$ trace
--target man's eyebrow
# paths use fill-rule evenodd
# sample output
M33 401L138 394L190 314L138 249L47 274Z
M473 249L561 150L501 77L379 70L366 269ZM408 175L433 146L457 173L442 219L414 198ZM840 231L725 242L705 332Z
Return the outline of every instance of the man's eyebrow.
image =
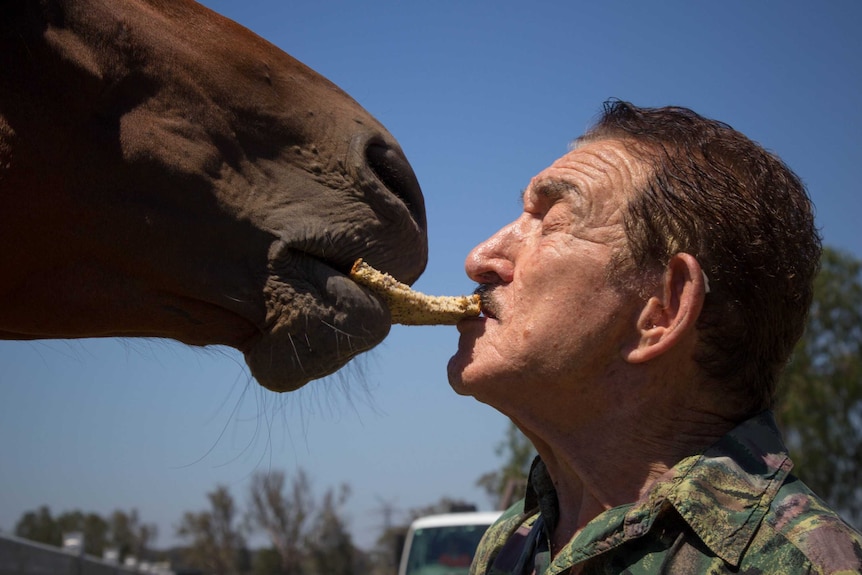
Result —
M530 192L551 201L555 201L561 199L566 196L573 195L580 195L580 190L575 184L560 180L548 180L534 183L531 187L521 193L522 202L526 193Z

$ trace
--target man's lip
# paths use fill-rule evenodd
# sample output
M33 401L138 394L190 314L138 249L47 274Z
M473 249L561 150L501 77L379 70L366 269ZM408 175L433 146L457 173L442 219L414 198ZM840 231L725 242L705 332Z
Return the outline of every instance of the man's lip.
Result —
M490 318L481 314L480 316L473 316L460 319L457 324L457 329L459 333L463 335L469 333L475 334L477 329L482 330L486 323Z
M496 319L496 317L492 311L485 306L483 305L481 306L480 307L481 313L481 317L488 319Z

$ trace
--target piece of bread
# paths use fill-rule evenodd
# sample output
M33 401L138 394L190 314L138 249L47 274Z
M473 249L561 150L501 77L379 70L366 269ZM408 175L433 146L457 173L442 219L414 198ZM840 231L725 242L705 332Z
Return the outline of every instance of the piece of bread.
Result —
M479 295L463 296L430 296L413 290L388 274L379 271L359 259L353 265L350 276L354 281L373 290L384 298L390 310L392 323L406 325L455 325L460 319L481 315Z

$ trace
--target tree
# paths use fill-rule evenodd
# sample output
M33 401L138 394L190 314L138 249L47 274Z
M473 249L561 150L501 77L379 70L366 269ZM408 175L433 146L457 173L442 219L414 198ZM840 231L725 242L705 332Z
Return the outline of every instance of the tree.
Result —
M350 493L348 485L341 485L337 491L328 489L320 502L316 500L307 474L300 468L288 486L284 471L259 472L252 476L249 493L249 509L246 516L246 524L251 531L263 531L268 535L274 550L281 556L280 571L283 575L300 575L308 565L317 573L347 574L352 572L354 549L341 510Z
M86 513L77 510L61 514L56 520L58 528L61 534L67 534L77 532L84 536L84 553L94 556L101 557L104 551L108 530L108 524L102 517L94 513Z
M862 262L848 254L826 247L824 251L820 272L815 281L815 292L805 334L796 347L791 360L781 379L777 416L795 464L794 472L856 525L862 525L862 485L859 480L862 463L862 276Z
M136 509L132 509L129 513L119 510L114 511L108 519L109 532L108 545L118 550L121 560L129 556L134 556L140 558L146 556L150 545L154 540L157 534L157 527L153 524L142 523Z
M331 575L352 575L354 562L354 549L351 536L341 515L341 509L349 497L350 491L346 484L342 484L337 493L331 489L325 493L320 510L316 517L308 539L311 558L316 573Z
M536 455L535 449L531 443L512 422L510 422L504 439L495 447L495 453L504 460L502 468L485 474L477 480L477 485L484 488L495 504L498 509L508 508L513 502L521 497L524 489L531 464Z
M210 510L199 512L186 512L177 529L177 535L181 538L190 540L188 559L191 566L196 567L216 575L232 575L239 572L237 564L244 545L244 539L240 530L235 524L237 517L234 501L227 488L223 486L217 486L215 490L207 494L210 504Z
M249 510L246 516L246 523L250 530L257 530L265 532L281 559L281 570L284 575L296 575L301 573L304 543L303 538L307 524L314 510L314 504L309 480L305 472L300 469L291 482L289 494L285 492L285 473L280 471L259 472L252 476L249 493Z
M15 533L20 537L61 547L63 535L75 532L82 533L84 537L84 552L90 555L101 557L107 547L115 547L120 551L122 559L129 555L144 556L156 534L156 528L153 524L142 524L135 509L130 514L117 510L107 519L95 513L85 513L79 510L67 511L54 518L47 506L42 506L36 511L25 512L16 524Z
M60 546L62 542L62 533L60 527L57 522L53 517L48 506L41 506L38 510L26 512L17 522L14 531L17 536L33 541L56 546Z
M103 518L94 513L85 513L79 510L67 511L54 518L47 506L42 506L36 511L27 512L21 517L16 525L15 532L19 537L60 547L63 543L63 535L73 533L81 533L84 537L84 553L95 556L101 556L105 547L108 533L108 524Z
M273 548L264 548L256 551L252 563L252 571L253 575L271 575L281 573L281 555Z
M365 556L369 563L362 572L372 575L390 575L397 571L397 566L406 535L408 525L394 519L399 512L393 503L377 496L380 506L378 511L383 521L374 548Z

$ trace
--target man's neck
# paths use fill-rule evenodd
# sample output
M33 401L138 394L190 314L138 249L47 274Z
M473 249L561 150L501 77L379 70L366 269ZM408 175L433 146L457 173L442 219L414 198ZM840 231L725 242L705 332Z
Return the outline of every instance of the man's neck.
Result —
M555 429L553 421L545 421L522 428L534 444L546 467L555 487L559 504L559 514L552 538L554 554L591 520L607 509L636 501L645 494L656 479L664 474L683 458L702 451L734 427L735 423L715 414L680 408L679 404L665 406L658 404L647 409L619 410L622 416L611 420L607 416L586 421L569 418Z

